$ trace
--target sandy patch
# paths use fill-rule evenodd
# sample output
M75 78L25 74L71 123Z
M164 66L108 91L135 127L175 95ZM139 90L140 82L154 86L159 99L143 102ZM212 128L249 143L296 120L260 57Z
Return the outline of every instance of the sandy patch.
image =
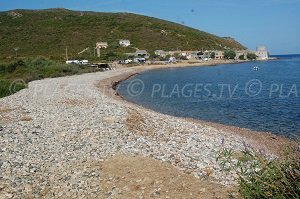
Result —
M162 163L153 159L139 156L122 156L118 155L104 162L102 170L107 180L103 188L109 194L114 194L119 195L114 198L184 198L227 198L231 195L237 195L237 188L230 188L211 182L208 180L201 180L194 177L194 176L182 173L177 169L171 165L166 163Z

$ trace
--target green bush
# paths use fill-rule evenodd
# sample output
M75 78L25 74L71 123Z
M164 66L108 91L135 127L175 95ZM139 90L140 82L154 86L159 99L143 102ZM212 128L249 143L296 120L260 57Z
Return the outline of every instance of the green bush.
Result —
M224 51L224 58L229 59L234 59L236 55L235 51L231 50L228 50Z
M239 58L239 60L245 60L245 56L244 55L240 55Z
M25 88L26 86L23 82L19 82L15 81L15 82L4 80L0 80L0 98L13 94Z
M300 198L300 152L294 149L289 150L279 158L271 158L262 153L256 153L247 149L239 153L235 153L230 149L222 149L217 156L217 160L225 171L230 171L234 170L238 175L240 194L245 198L253 199L274 198Z
M247 55L247 59L251 60L255 60L257 58L256 54L252 53L248 53Z

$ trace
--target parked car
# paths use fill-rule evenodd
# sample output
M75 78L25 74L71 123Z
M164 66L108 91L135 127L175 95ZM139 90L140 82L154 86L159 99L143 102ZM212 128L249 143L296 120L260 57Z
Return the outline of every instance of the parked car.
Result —
M80 64L84 65L88 65L89 61L87 60L82 60L81 59Z
M118 64L128 64L133 62L133 60L129 59L125 60L120 60L119 59Z
M170 57L169 59L169 63L175 63L177 61L175 57Z
M145 63L146 61L146 59L144 58L135 58L134 61L136 63Z
M78 60L70 60L66 61L66 64L80 64L80 61Z
M98 64L98 69L99 67L100 71L105 71L112 70L111 66L108 64L103 64L105 63L101 64Z
M128 60L125 60L125 64L128 64L133 62L134 61L130 59L126 59Z

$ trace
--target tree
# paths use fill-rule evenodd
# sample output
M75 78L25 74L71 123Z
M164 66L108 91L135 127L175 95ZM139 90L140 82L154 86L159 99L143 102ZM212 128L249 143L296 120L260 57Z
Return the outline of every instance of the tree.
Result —
M103 58L107 61L113 61L117 60L118 57L116 53L114 52L110 52L112 51L108 52L105 54L104 55L102 58Z
M240 55L239 58L239 60L245 60L245 56L244 55Z
M215 52L211 52L210 54L210 58L213 59L215 59Z
M155 53L151 53L150 58L152 60L154 60L158 58L158 57Z
M169 60L171 57L171 55L166 55L165 57L161 57L161 59L159 60L164 61L169 61Z
M120 47L118 42L116 41L115 41L111 43L110 46L111 48L116 49Z
M173 58L174 56L177 60L178 59L182 56L178 53L174 53Z
M120 60L125 60L129 59L129 56L125 54L121 54L119 57Z
M247 55L247 59L251 60L255 60L257 58L256 54L252 53L248 53Z
M234 59L236 55L236 53L232 50L228 50L224 52L224 58L227 59Z

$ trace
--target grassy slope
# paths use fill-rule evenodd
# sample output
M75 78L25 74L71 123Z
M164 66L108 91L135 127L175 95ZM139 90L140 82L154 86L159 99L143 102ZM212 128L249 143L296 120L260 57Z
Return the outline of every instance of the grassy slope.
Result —
M16 12L20 13L24 16L15 18L8 15L8 12L0 12L0 59L10 56L14 56L14 47L20 47L19 55L23 57L34 57L39 55L48 57L58 60L63 60L65 56L65 47L68 46L70 56L76 57L77 53L88 47L92 48L97 41L108 41L113 47L118 39L130 39L135 47L141 49L145 49L151 52L157 49L170 50L174 50L178 48L184 50L211 49L222 49L226 46L233 49L243 49L244 47L238 43L233 41L224 39L204 32L181 25L149 17L134 14L122 13L107 13L85 12L79 12L62 9L50 9L48 10L17 10ZM103 51L104 54L114 51L120 53L136 50L133 48L111 48ZM93 55L92 49L83 56L88 57ZM168 34L162 34L163 29Z

